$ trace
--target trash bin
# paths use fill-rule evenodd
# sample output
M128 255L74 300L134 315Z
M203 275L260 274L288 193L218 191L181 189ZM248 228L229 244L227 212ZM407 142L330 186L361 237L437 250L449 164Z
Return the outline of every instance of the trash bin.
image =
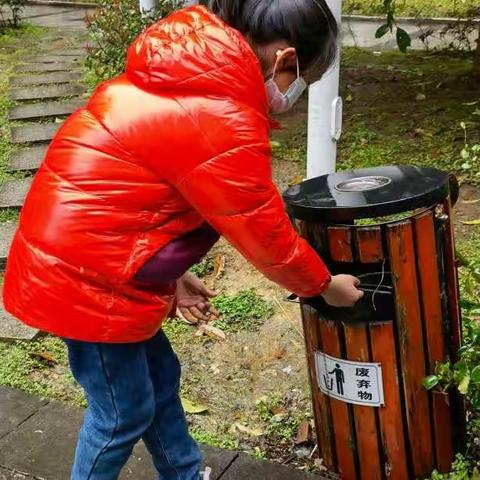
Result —
M312 179L290 188L284 195L289 213L302 235L315 248L334 274L351 274L359 277L365 296L354 308L331 308L321 298L300 300L302 311L319 451L326 467L344 480L406 480L428 477L435 468L444 473L450 470L455 452L463 450L465 439L465 409L461 399L455 392L427 391L421 382L440 363L455 359L461 340L461 322L452 220L452 206L458 194L454 178L435 169L409 166L394 166L343 172Z

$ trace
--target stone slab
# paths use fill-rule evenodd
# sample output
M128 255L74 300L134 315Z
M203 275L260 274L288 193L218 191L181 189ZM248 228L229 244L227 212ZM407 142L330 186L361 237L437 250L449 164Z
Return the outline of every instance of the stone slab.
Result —
M78 63L69 61L65 61L67 62L49 63L26 64L18 65L15 69L16 72L45 72L66 71L70 71L73 69L78 68Z
M5 269L7 257L17 226L16 222L8 222L4 223L0 223L0 271L3 271Z
M49 401L30 395L26 394L22 391L6 387L0 387L0 438L4 437L11 432L38 411L42 407L46 405Z
M8 169L10 172L15 171L30 171L38 169L40 165L44 158L48 148L48 143L43 145L39 145L22 149L15 152L10 156L10 161Z
M11 142L15 144L48 141L52 139L62 123L47 123L43 124L32 124L11 128Z
M5 341L9 342L21 340L24 341L32 341L40 334L39 330L31 328L25 325L5 311L2 298L2 287L0 287L0 341ZM1 398L0 399L0 412L3 408ZM1 434L2 425L0 425L0 432ZM1 390L0 392L0 398L1 396ZM1 420L2 415L0 415Z
M55 53L57 55L61 57L82 57L87 55L87 49L85 48L81 48L77 49L62 49L62 50Z
M0 464L8 469L26 472L35 477L45 478L49 480L64 480L69 478L69 473L73 459L77 435L83 416L83 411L57 402L51 402L26 421L17 429L0 440ZM130 460L120 476L120 480L150 480L156 477L149 455L145 447L140 443L136 447ZM217 480L221 474L233 461L237 456L236 452L223 451L206 446L204 452L207 464L212 466L217 474L211 480Z
M62 116L70 114L84 104L85 102L81 100L72 100L68 101L47 102L16 106L8 110L8 118L11 120L28 120L52 117Z
M33 85L63 84L73 81L82 79L82 72L46 72L48 73L30 75L16 76L12 77L9 84L13 87L17 87Z
M83 94L86 90L85 86L78 84L63 84L61 85L52 85L36 86L25 88L18 88L10 90L8 94L10 99L19 101L30 100L39 100L64 97L70 97Z
M323 477L303 472L297 469L278 464L266 462L264 461L260 462L247 454L241 453L232 465L221 478L221 480L251 480L255 479L268 480L322 480Z
M85 55L73 55L66 58L62 55L53 54L51 55L43 55L39 56L27 57L22 58L22 62L27 63L53 63L69 61L77 62L82 61L82 57Z
M237 452L219 449L208 446L202 446L202 450L204 455L204 463L212 468L212 473L211 480L217 480L221 477L223 480L223 475L234 462L237 458L239 454Z
M6 181L0 189L0 209L11 208L20 208L23 204L26 195L30 187L32 180L31 176L28 178Z
M55 402L51 402L42 408L14 431L0 440L0 464L5 468L25 472L33 476L53 480L64 480L68 478L75 448L77 434L84 414L81 410Z
M8 342L21 341L32 341L36 339L41 332L37 329L31 328L25 325L5 311L3 304L0 298L0 341Z

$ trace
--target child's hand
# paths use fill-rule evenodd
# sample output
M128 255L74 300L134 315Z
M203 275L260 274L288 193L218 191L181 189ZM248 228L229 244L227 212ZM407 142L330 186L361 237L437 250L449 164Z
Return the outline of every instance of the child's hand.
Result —
M215 292L207 288L200 279L191 273L187 272L177 282L177 291L176 293L178 309L182 317L189 323L196 324L200 321L208 322L212 320L212 316L214 317L218 316L218 312L209 300L217 295Z
M364 292L358 289L360 285L360 281L358 278L348 275L336 275L338 276L333 276L330 285L322 295L328 305L335 307L352 307L364 296Z

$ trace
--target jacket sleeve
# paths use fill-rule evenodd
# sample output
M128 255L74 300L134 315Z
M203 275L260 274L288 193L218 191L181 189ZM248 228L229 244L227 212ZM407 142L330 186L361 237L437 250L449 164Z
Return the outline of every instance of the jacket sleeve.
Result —
M320 257L296 232L290 222L282 199L272 179L271 168L271 151L267 136L258 143L247 143L239 145L215 156L204 162L197 165L177 182L176 187L188 202L254 266L274 282L302 297L317 296L325 290L330 281L330 274Z

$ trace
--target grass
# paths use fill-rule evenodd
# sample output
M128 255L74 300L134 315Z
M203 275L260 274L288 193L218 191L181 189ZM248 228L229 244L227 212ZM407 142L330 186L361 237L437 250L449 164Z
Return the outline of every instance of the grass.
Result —
M33 342L17 342L10 344L0 343L0 385L16 388L35 395L67 401L79 406L84 406L85 402L82 392L76 384L68 369L66 348L62 340L47 336Z
M228 450L234 450L238 449L238 440L234 437L230 435L226 432L218 433L214 433L204 430L198 426L192 428L190 432L195 441L201 444L207 445Z
M274 312L273 305L256 293L253 288L248 290L243 290L232 296L224 294L217 297L213 302L215 306L219 311L221 315L220 319L215 322L215 326L227 332L235 332L247 330L256 330L262 325L264 321L272 316Z
M438 17L465 17L470 16L474 10L479 8L478 0L396 0L396 14L402 16L422 16L427 17L431 16ZM384 15L383 0L344 0L344 13L351 13L367 15Z

